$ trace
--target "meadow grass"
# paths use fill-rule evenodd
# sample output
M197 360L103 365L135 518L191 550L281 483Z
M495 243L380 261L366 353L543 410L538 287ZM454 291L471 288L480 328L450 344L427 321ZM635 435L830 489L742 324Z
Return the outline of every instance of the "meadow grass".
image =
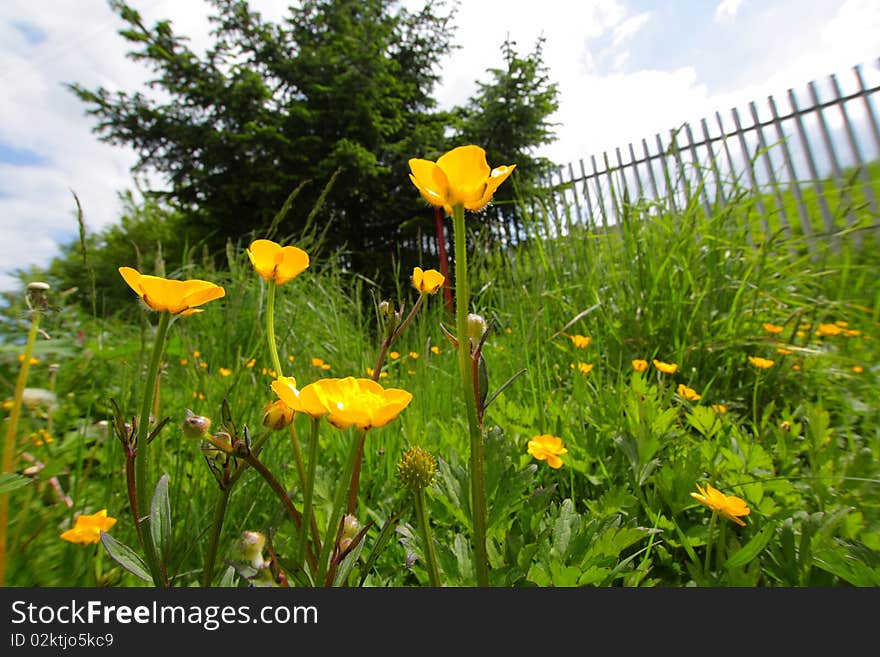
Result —
M626 206L620 223L602 230L575 227L565 237L526 241L509 251L481 246L479 215L467 217L475 245L471 266L472 309L491 325L483 351L492 396L484 415L490 582L496 586L880 586L880 425L877 414L880 283L877 251L842 240L786 237L781 230L754 240L755 199L744 192L707 217L696 201L682 209L646 201ZM29 407L18 433L17 471L37 461L45 465L25 484L11 490L9 586L137 586L145 584L110 558L102 544L77 545L58 539L77 514L105 509L119 522L108 532L123 544L138 545L128 508L122 447L112 434L112 398L129 420L136 414L156 316L143 311L137 323L97 319L62 303L42 321L52 340L39 343L28 386L50 388L48 364L58 362L54 405ZM174 586L199 586L219 489L198 442L182 433L188 409L219 424L224 399L239 430L246 426L253 441L269 433L260 458L303 508L295 452L309 432L309 419L298 414L289 428L273 432L261 425L263 405L276 399L265 332L266 284L253 271L242 244L229 245L226 267L217 269L191 255L168 277L203 278L224 286L227 294L200 314L175 321L164 354L156 417L172 419L152 444L154 474L168 473L172 522L171 577ZM475 584L469 532L468 431L459 386L455 349L439 327L455 323L438 293L428 301L390 351L380 384L409 390L414 399L397 419L367 436L356 516L369 529L341 585L422 586L430 584L411 497L397 479L397 465L407 448L418 445L437 457L439 471L424 497L443 585L468 586ZM411 308L418 296L401 270L397 289L384 289L330 261L318 262L277 291L275 327L282 369L302 385L322 377L365 376L376 360L382 337L381 300ZM229 496L213 585L246 585L252 575L238 547L244 530L266 533L282 568L291 568L298 536L274 493L253 470L246 470ZM318 527L325 524L347 452L345 432L324 426L321 431L314 496ZM707 485L745 501L751 511L738 525L704 506L690 494ZM542 433L560 437L568 451L559 470L528 455L526 443ZM16 335L6 343L5 386L18 370ZM678 366L673 374L660 373L653 360ZM773 360L768 370L752 365L749 356ZM38 432L51 420L51 441ZM526 223L548 220L536 210ZM647 361L645 371L635 371L633 360Z

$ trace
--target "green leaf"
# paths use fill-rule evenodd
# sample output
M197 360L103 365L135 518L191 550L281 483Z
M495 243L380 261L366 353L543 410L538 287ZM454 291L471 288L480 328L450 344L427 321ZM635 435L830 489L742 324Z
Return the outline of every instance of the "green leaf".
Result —
M236 585L235 579L236 571L233 566L229 566L224 573L219 583L219 587L228 588L237 586Z
M345 586L349 576L359 558L364 546L365 540L362 538L352 550L346 554L339 566L333 584L334 587Z
M750 541L734 554L729 557L723 566L727 570L739 568L744 566L751 562L765 547L774 533L775 525L769 524L763 527Z
M147 582L153 584L153 579L148 573L148 569L145 563L138 554L134 552L131 548L114 538L108 533L101 531L101 541L111 558L121 566L134 575Z
M167 561L171 551L171 539L172 535L170 503L168 493L169 474L164 474L158 482L151 502L150 521L150 533L155 551L161 563L167 565Z
M23 476L16 473L2 473L0 476L0 494L8 493L9 492L25 486L34 481L29 477Z

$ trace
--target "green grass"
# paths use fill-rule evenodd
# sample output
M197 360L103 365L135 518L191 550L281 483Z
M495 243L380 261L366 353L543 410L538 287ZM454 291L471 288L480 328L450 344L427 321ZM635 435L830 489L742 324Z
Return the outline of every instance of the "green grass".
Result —
M757 221L754 198L743 193L707 218L697 202L676 210L660 205L629 205L623 222L607 231L574 230L563 239L527 242L511 253L475 248L471 271L472 309L493 322L484 350L492 392L515 377L485 412L491 584L499 586L876 586L880 584L880 428L877 411L880 293L877 250L830 238L804 243L779 231L750 242L748 229ZM82 547L58 539L77 513L106 509L118 521L109 534L132 547L138 545L127 503L121 444L98 422L111 420L111 398L129 419L136 414L156 316L144 312L138 324L93 320L58 297L60 308L43 320L52 341L41 341L29 387L49 387L48 363L58 362L55 408L28 411L18 436L18 471L27 466L22 450L46 465L28 485L11 491L9 585L21 586L133 586L142 582L113 562L101 544ZM347 583L353 586L421 586L429 584L410 496L397 482L396 465L409 445L420 445L439 459L439 473L425 496L443 584L473 585L467 475L468 433L454 350L438 325L453 326L438 293L396 343L382 384L412 391L413 401L397 419L367 436L357 515L362 524L372 523ZM263 404L274 399L265 334L266 286L250 266L242 244L229 248L228 268L213 272L197 263L168 275L205 278L226 286L226 297L173 324L161 381L160 416L172 419L152 445L155 473L169 473L173 536L170 565L175 586L199 586L211 520L219 492L197 442L181 432L187 408L221 422L221 404L227 398L235 425L260 435ZM407 272L399 272L398 290L381 289L330 262L318 262L277 292L276 331L283 368L301 384L326 376L366 376L380 349L378 302L415 303ZM243 569L227 571L227 562L241 561L237 543L245 529L270 534L282 564L289 563L298 537L269 487L248 469L230 495L214 583L247 584ZM319 528L325 523L350 436L326 424L321 429L315 496ZM272 432L260 457L302 506L289 431ZM744 527L716 517L689 494L706 484L745 500L751 510ZM561 437L568 451L557 471L525 451L529 439L545 432ZM18 365L14 334L6 342L3 386L11 392ZM675 375L633 371L633 358L678 364ZM852 210L865 223L877 223L864 207L831 200L837 213ZM51 414L53 443L36 444L30 435L45 427ZM308 418L298 416L293 425L301 443L308 432ZM72 509L61 502L50 482L52 476L73 501ZM773 359L773 368L759 371L747 356ZM843 323L840 334L823 337L816 327ZM698 402L679 397L679 383L698 391ZM588 347L578 349L568 335L590 336ZM785 327L777 336L762 328L768 322ZM313 366L312 358L321 358L331 369ZM481 218L467 216L475 234ZM577 363L593 365L585 375Z

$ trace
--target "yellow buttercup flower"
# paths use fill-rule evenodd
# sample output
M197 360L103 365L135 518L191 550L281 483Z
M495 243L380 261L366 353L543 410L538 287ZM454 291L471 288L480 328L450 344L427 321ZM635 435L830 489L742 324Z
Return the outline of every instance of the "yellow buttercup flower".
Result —
M328 411L321 400L316 396L314 384L307 385L301 389L297 388L296 380L292 377L281 377L272 382L271 387L282 402L293 411L305 413L314 418L325 416Z
M389 356L392 360L396 360L400 358L400 353L396 351L393 351L388 354Z
M128 267L119 267L118 271L127 283L138 295L144 304L155 311L166 311L173 315L189 315L203 311L198 306L226 295L223 287L207 281L196 279L182 281L142 274L135 269Z
M590 343L592 337L579 335L571 335L569 336L575 347L581 349L588 347Z
M679 384L678 389L678 395L690 401L697 401L701 399L701 395L699 394L693 389L684 385L685 384Z
M436 345L432 345L430 349L431 352L436 355L439 355L441 352L440 348Z
M100 542L100 531L106 532L114 526L117 521L115 518L108 517L106 509L103 509L94 514L83 514L76 517L75 523L74 527L62 533L59 538L74 543L78 543L83 545L94 544Z
M751 364L760 369L768 369L774 365L774 361L766 359L760 357L748 356L748 359Z
M545 460L551 468L558 469L562 467L563 463L560 457L569 451L563 445L561 438L548 434L542 434L534 437L528 441L527 450L530 455L539 460Z
M678 365L663 362L653 358L653 364L656 369L665 374L674 374L678 369Z
M635 359L631 361L633 369L637 372L643 372L647 369L648 365L647 361L643 359Z
M711 407L713 411L719 414L726 414L728 409L727 409L726 405L722 404L713 404Z
M297 247L291 246L282 246L270 240L258 239L253 242L246 251L256 271L266 280L274 280L277 285L281 285L293 279L308 267L310 263L308 254Z
M262 410L263 414L262 421L263 426L277 431L288 426L294 420L295 411L285 403L281 398L272 402L265 404Z
M410 358L414 359L418 359L420 356L420 354L418 352L412 351L409 353Z
M314 387L314 394L327 411L327 420L337 428L344 429L353 426L363 430L381 427L392 421L406 408L413 398L412 394L405 390L394 388L386 389L371 379L350 377L319 380L306 387Z
M416 266L413 270L411 280L414 287L421 294L434 294L443 284L445 280L445 276L436 270L431 269L423 271L421 268Z
M231 376L232 372L229 368L220 367L219 369L219 373L222 377L226 377Z
M821 336L829 337L838 335L842 333L843 329L836 324L832 323L820 323L818 327L816 332Z
M415 158L409 160L411 174L410 178L425 200L433 206L443 207L448 215L452 213L452 206L463 205L466 210L478 211L484 208L491 200L496 190L513 171L516 165L501 166L491 169L487 162L484 148L473 145L466 145L454 149L441 156L436 162Z
M577 362L577 368L579 372L585 374L589 374L592 370L594 366L593 364L581 362ZM574 364L571 364L571 367L574 368Z
M750 514L750 510L743 499L735 496L727 496L708 484L705 490L697 484L698 493L691 492L690 495L714 511L722 515L732 521L742 526L747 524L738 517Z
M762 325L765 331L771 334L777 334L781 333L784 329L784 327L767 322Z

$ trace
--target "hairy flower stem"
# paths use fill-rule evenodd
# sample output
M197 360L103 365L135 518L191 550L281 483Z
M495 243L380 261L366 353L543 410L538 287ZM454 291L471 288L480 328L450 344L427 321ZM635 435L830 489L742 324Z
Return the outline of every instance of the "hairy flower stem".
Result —
M150 418L162 354L172 315L167 312L160 312L155 340L148 367L137 431L135 461L135 477L138 509L149 508L150 499L149 490L150 473L149 446L148 442ZM154 581L157 585L164 581L149 531L149 518L141 516L137 524L138 536Z
M300 531L298 548L296 553L297 563L301 568L304 561L307 543L308 529L311 525L313 520L313 511L312 507L314 484L318 454L318 442L320 422L320 418L311 417L309 441L307 446L308 452L308 460L303 492L303 526Z
M425 559L428 570L430 584L434 587L440 587L441 583L436 553L434 549L432 535L425 507L425 498L423 489L413 490L414 504L418 523L422 539Z
M227 506L231 491L231 485L221 489L215 508L203 573L202 583L203 587L210 587L213 577L219 540L224 522Z
M332 556L343 508L347 488L344 482L349 482L359 451L359 447L366 436L366 430L361 429L357 432L352 441L345 468L337 486L331 514L326 528L324 541L320 552L318 576L315 581L320 582L324 580L330 565L329 561Z
M704 566L704 575L708 576L710 566L711 552L713 533L716 522L717 512L713 511L707 533L706 546L706 550Z
M267 339L273 367L275 374L275 378L281 378L283 374L277 348L275 334L274 319L276 284L274 280L268 280L268 286L267 309Z
M467 411L470 439L470 474L474 564L478 586L485 587L489 585L489 568L486 544L486 510L484 476L484 459L482 433L477 414L476 392L473 383L471 363L470 341L467 330L467 318L469 307L469 288L467 276L467 252L465 222L463 205L459 204L453 206L453 230L455 257L456 326L457 335L460 377Z
M41 317L39 310L33 312L25 350L13 396L13 404L8 422L7 431L2 460L2 473L11 473L13 469L17 428L21 412L23 397L34 347ZM5 579L7 560L7 545L8 511L9 505L8 492L0 493L0 587L5 586Z

